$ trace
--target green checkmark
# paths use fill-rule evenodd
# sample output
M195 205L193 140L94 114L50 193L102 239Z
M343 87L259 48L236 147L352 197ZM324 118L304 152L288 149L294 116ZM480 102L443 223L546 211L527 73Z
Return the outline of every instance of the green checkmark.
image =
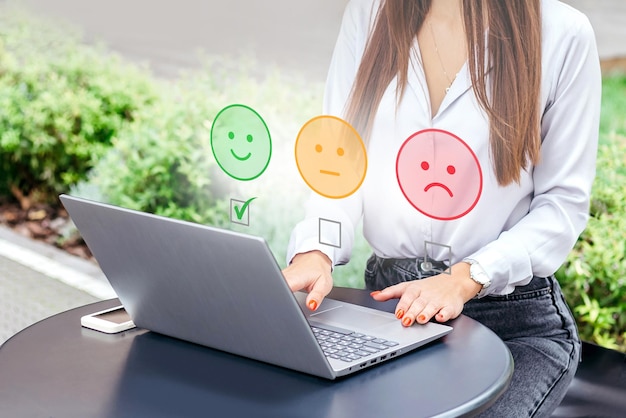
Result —
M234 208L235 213L238 220L241 220L247 208L252 201L253 200L257 197L253 197L244 202L240 210L239 205L235 205Z

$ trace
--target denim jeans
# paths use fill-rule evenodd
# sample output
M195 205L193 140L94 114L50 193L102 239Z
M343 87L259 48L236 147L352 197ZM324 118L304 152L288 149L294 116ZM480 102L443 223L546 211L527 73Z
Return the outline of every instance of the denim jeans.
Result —
M575 322L558 283L554 277L534 277L527 286L517 287L513 293L503 296L488 296L465 303L463 313L493 330L507 345L514 360L514 373L508 390L486 411L479 415L487 417L548 417L562 400L577 369L581 347ZM418 259L383 259L373 255L367 262L365 273L366 287L371 290L378 290L405 281L416 280L436 274L447 266L442 263L432 262L430 267Z

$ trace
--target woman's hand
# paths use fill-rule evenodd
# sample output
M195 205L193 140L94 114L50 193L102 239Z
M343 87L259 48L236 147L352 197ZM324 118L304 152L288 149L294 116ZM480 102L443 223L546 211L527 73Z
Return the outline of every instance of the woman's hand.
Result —
M425 324L433 317L440 322L445 322L459 316L463 309L464 304L475 296L481 289L481 285L471 279L469 271L469 263L462 262L452 266L451 274L445 273L419 280L400 283L386 288L381 291L372 292L372 297L378 301L384 301L395 298L399 298L395 313L404 326L410 326L415 322Z
M333 285L333 281L331 273L332 269L332 264L330 260L326 255L319 251L315 250L309 252L297 254L292 260L289 266L282 271L287 282L292 291L296 291L304 289L309 293L306 299L306 305L310 310L315 311L319 306L324 298L332 289Z

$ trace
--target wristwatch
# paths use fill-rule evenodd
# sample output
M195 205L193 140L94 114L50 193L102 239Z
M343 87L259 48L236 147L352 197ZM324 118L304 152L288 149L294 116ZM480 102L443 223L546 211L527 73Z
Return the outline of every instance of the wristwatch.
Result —
M463 261L470 264L470 278L482 286L482 288L475 297L479 298L485 295L487 288L491 286L491 281L489 277L485 271L482 267L476 260L470 259L464 259Z

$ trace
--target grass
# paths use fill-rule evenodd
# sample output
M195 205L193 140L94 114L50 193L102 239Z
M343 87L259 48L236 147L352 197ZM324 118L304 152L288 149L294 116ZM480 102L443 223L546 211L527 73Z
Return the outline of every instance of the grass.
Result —
M617 134L623 138L626 137L626 73L622 74L616 73L604 77L603 81L602 104L600 124L601 144L608 142L607 134Z

